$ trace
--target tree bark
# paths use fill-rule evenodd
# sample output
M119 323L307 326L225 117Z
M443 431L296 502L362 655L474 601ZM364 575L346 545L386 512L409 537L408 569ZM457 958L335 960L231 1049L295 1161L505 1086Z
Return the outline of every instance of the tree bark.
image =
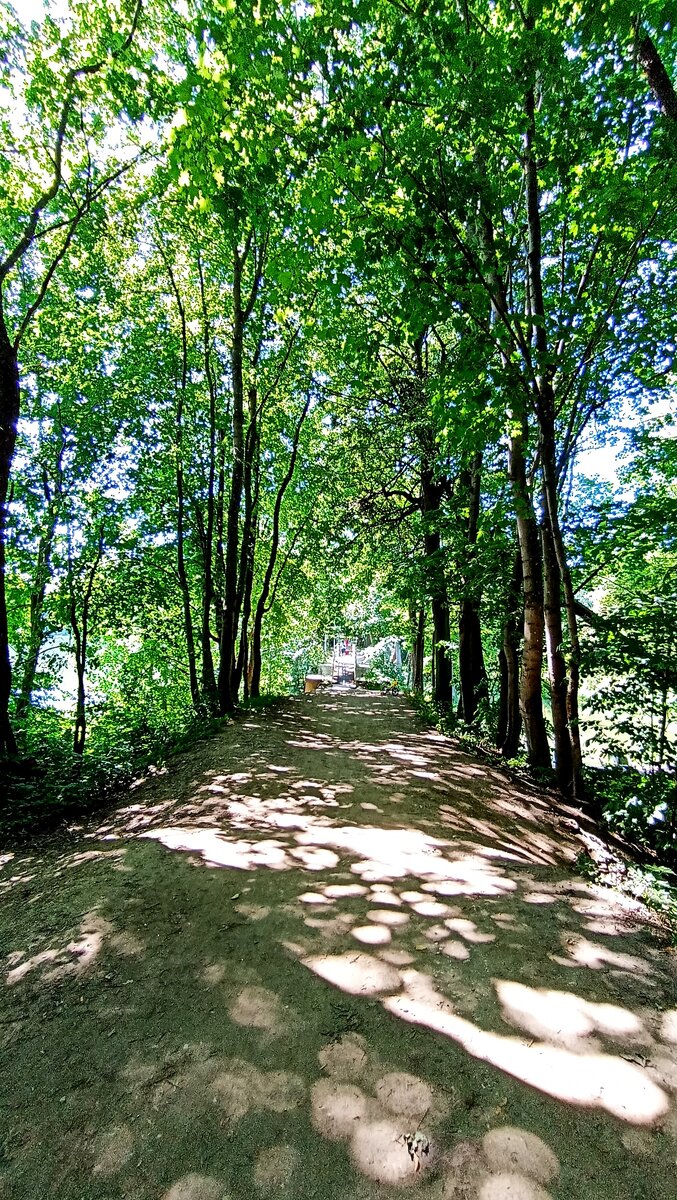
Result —
M449 646L450 638L450 611L444 565L444 557L438 525L442 486L434 481L431 469L424 466L421 479L422 509L424 528L424 547L427 590L431 601L434 672L433 697L437 704L448 706L453 703L452 676L452 663Z
M86 678L90 609L92 595L95 578L103 556L104 546L105 523L103 519L99 526L97 547L95 557L87 576L83 596L81 621L78 620L76 593L69 550L70 597L69 616L74 639L77 681L76 708L73 739L73 753L79 758L83 756L87 731L86 706Z
M461 473L461 494L468 497L468 517L466 535L467 552L466 557L467 569L459 619L459 672L460 694L459 714L466 723L471 724L476 714L478 702L487 695L487 675L483 652L480 617L481 591L473 577L478 529L481 491L482 452L477 452L471 467Z
M242 261L236 249L234 258L233 305L233 327L231 349L231 367L233 398L232 426L233 432L233 455L230 492L226 524L224 592L218 683L220 713L233 711L238 697L233 691L235 659L237 587L240 509L244 476L244 413L243 346L244 323L242 305Z
M635 50L638 59L643 69L652 92L665 114L672 120L677 120L677 94L659 53L652 39L647 35L642 36L638 21L635 26Z
M256 387L250 387L249 392L249 415L245 446L244 480L243 484L244 502L235 621L240 624L240 635L234 675L234 692L238 695L243 676L245 677L245 695L249 693L248 673L246 669L249 656L249 623L251 615L252 594L254 578L254 567L258 526L258 506L259 468L258 460L260 445L258 422L258 393Z
M17 751L16 740L10 723L9 708L12 680L6 599L6 549L9 481L17 434L17 429L20 407L20 388L17 355L8 334L0 297L0 754L14 755Z
M517 549L507 598L506 615L503 625L501 647L499 652L500 694L497 745L504 758L514 758L518 752L521 730L519 650L520 640L520 626L523 615L522 596L522 561L519 549Z
M198 247L197 258L202 316L203 340L203 356L209 396L209 456L207 486L206 513L202 543L203 571L203 586L201 628L201 693L203 702L213 715L218 709L218 694L212 649L211 616L215 597L214 578L214 540L216 511L217 429L216 412L217 392L212 360L212 337L207 303L202 259Z
M551 524L545 495L543 501L543 515L541 523L541 539L544 585L544 610L547 656L555 755L555 768L560 789L566 794L572 790L572 758L567 716L567 673L562 647L563 638L561 604L561 575L554 545Z
M410 602L409 611L409 621L412 641L411 658L411 682L412 692L423 693L424 642L425 634L425 607L418 608Z
M521 433L514 428L509 440L508 457L508 472L515 500L517 527L522 565L524 607L524 623L522 669L520 684L520 708L527 744L528 759L532 766L550 769L551 760L542 703L542 672L544 641L543 587L538 530L526 478L524 450L526 420L523 420Z
M188 366L187 329L185 310L172 268L167 257L163 254L166 267L176 301L180 320L181 340L181 373L177 398L175 428L175 475L177 499L177 568L183 608L184 626L191 698L194 710L200 713L202 706L198 678L190 590L185 561L185 503L183 457L183 414L186 394Z
M251 660L249 674L249 689L252 698L259 698L262 663L261 643L263 620L267 610L279 547L280 533L280 514L285 493L294 475L301 431L309 409L312 395L309 385L305 403L294 430L291 453L287 470L278 488L274 506L270 549L261 591L256 605L252 635Z

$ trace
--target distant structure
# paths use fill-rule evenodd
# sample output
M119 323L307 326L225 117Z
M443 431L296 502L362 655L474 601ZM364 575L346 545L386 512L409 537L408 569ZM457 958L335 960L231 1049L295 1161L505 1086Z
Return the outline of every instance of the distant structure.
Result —
M362 655L354 640L344 635L333 634L329 637L325 637L325 660L320 668L319 675L330 678L334 684L343 684L356 683L364 673L366 665Z

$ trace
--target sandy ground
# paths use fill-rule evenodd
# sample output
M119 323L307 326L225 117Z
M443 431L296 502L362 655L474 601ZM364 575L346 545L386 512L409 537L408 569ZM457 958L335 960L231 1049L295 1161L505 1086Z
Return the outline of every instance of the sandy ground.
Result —
M467 755L454 741L420 728L405 699L334 691L247 718L135 789L105 822L6 857L1 866L1 1200L249 1200L272 1195L303 1200L377 1200L410 1191L438 1200L668 1200L677 1197L677 1001L675 957L638 911L614 893L588 884L571 868L584 846L570 812Z

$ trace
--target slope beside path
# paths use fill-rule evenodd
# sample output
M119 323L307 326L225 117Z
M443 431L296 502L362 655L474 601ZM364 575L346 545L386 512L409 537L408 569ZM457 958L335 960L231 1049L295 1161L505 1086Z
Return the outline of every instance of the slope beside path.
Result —
M677 1195L677 1001L675 958L636 906L583 880L573 869L584 844L571 812L499 770L476 761L452 740L420 727L405 699L336 690L246 718L136 787L104 822L4 858L0 872L2 957L0 1106L5 1133L0 1166L1 1200L244 1200L271 1195L301 1200L384 1200L408 1190L436 1200L660 1200Z

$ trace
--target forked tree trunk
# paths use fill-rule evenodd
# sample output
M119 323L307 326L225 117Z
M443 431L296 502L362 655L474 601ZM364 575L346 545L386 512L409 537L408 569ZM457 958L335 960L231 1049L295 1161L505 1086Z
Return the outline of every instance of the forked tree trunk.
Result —
M250 668L248 672L250 694L252 698L259 698L262 666L262 654L261 649L263 620L269 605L272 601L271 594L280 541L280 519L282 503L287 489L293 478L298 452L301 431L310 407L312 393L309 385L305 403L294 430L291 453L287 470L278 488L274 506L270 550L260 594L256 606L252 634ZM273 598L279 581L279 575L272 592Z
M233 299L233 324L231 350L231 366L233 401L232 425L233 433L233 456L230 492L226 524L224 592L218 683L220 713L231 712L236 707L237 696L234 692L235 649L237 632L236 621L239 545L239 520L244 478L244 402L243 355L244 316L242 306L242 259L236 250L234 258Z
M253 250L255 230L251 229L242 252L236 244L233 251L233 269L231 359L233 456L225 535L223 594L220 640L220 657L218 679L219 709L221 714L233 711L237 705L238 689L236 651L240 608L243 594L239 569L240 561L240 512L245 481L244 364L244 332L255 306L260 287L267 246L267 237ZM246 303L243 296L244 267L248 260L252 261L253 278Z

